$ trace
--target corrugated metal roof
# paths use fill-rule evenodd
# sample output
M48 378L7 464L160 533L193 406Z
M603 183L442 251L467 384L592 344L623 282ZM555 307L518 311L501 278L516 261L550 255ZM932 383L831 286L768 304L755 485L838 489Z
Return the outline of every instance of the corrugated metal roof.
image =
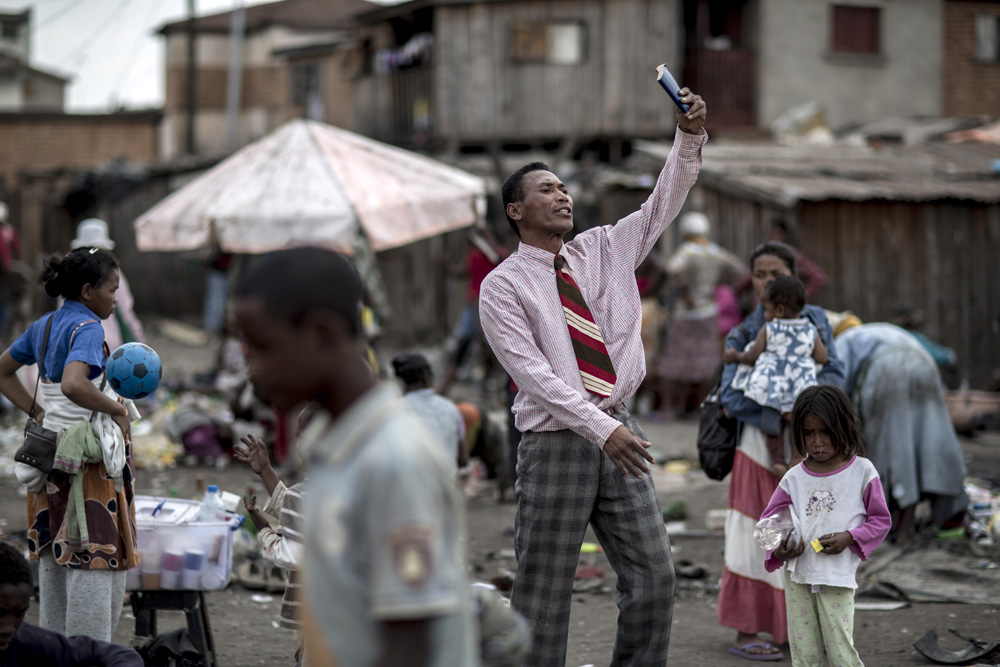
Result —
M320 30L339 27L352 21L355 15L380 6L365 0L283 0L283 1L251 6L246 8L245 28L248 33L274 25L281 25L306 30ZM194 23L195 32L229 32L230 28L232 11L196 17ZM173 32L187 30L189 22L185 19L164 24L158 32L165 35Z
M878 149L866 146L790 147L771 144L710 144L704 148L704 162L700 179L702 184L788 207L803 201L838 199L861 201L877 199L911 201L929 201L941 199L961 199L989 203L1000 203L1000 173L994 172L994 161L1000 160L1000 145L967 142L953 144L933 143L917 147L883 147ZM669 151L669 144L636 141L636 147L643 152L663 159Z

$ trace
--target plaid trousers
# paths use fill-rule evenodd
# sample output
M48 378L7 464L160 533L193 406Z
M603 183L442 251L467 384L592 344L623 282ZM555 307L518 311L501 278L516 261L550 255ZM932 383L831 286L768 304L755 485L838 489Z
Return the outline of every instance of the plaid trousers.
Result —
M532 624L531 645L524 664L531 667L559 667L565 665L567 641L574 575L588 522L592 526L617 576L619 618L611 666L660 667L666 664L672 619L675 575L660 505L650 476L624 477L600 448L571 431L526 432L518 446L515 535L517 569L510 604ZM643 432L628 412L621 408L614 416L645 440Z

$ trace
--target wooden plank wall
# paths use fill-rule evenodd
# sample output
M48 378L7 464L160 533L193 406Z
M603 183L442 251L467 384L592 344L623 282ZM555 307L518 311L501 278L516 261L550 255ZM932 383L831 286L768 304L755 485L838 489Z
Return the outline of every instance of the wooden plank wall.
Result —
M115 253L129 282L139 314L148 313L171 317L192 316L200 324L205 284L205 267L203 262L187 254L172 252L139 252L136 246L133 222L137 218L169 193L169 175L154 177L136 186L122 198L107 206L106 221L109 225L109 233L116 243Z
M443 268L447 262L461 265L468 250L467 234L463 229L402 247L381 252L376 256L388 295L392 312L390 321L382 324L385 330L384 341L393 348L400 349L421 345L439 345L453 330L465 301L466 281L450 278Z
M712 239L725 248L747 261L754 248L768 238L768 230L772 220L781 218L791 225L796 225L798 211L785 209L771 204L733 196L702 186L696 186L690 198L690 210L700 210L707 215L712 225Z
M955 349L959 356L959 379L966 377L974 388L989 387L1000 364L1000 285L994 271L1000 254L1000 206L948 200L924 204L880 201L860 202L835 201L807 204L802 207L802 248L829 272L831 284L817 296L819 303L834 310L852 309L865 321L891 320L893 308L906 305L924 312L924 333L932 339Z
M679 19L680 11L677 0L556 0L547 2L511 2L439 7L436 11L436 128L440 134L478 140L580 136L670 136L675 125L672 106L655 82L654 67L664 61L677 73L681 55ZM514 20L562 20L583 22L586 26L587 60L579 65L518 64L510 62L508 51L509 28Z
M412 144L417 141L420 130L415 124L418 101L426 101L431 120L435 120L433 89L433 70L429 68L417 68L388 74L379 74L358 78L354 83L354 131L384 142L404 144Z

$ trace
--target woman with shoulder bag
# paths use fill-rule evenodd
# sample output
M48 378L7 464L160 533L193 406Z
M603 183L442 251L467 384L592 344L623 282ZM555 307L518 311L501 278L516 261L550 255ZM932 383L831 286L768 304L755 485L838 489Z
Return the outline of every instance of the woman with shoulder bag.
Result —
M772 472L765 434L778 435L780 431L780 414L775 411L770 414L731 385L739 364L731 363L724 366L720 386L722 407L739 422L739 437L731 474L725 534L725 564L718 601L718 617L721 625L737 630L736 640L729 650L733 654L755 661L781 660L783 656L777 645L787 642L788 637L784 598L784 581L782 572L767 573L752 534L780 479ZM796 259L791 247L778 242L770 241L757 247L750 256L751 277L754 292L758 300L771 281L780 276L796 276ZM828 361L817 373L818 384L829 384L842 388L845 372L833 346L832 330L823 308L807 304L800 315L812 321L829 353ZM742 351L754 340L765 323L763 308L758 302L756 309L727 336L725 348ZM773 644L758 637L759 632L770 633Z
M37 320L0 357L0 392L27 413L48 430L58 432L106 413L121 430L124 451L102 441L103 459L92 463L82 458L75 476L57 469L40 479L40 490L28 492L27 503L30 560L39 560L40 627L67 635L83 635L110 642L120 615L125 589L126 570L139 565L134 504L134 474L129 427L131 413L127 404L108 390L102 391L107 354L101 321L114 314L119 277L118 261L107 251L92 247L75 249L63 257L54 256L45 261L41 279L48 294L66 299L60 309ZM41 380L40 404L15 374L22 365L36 364ZM82 496L84 508L76 512L66 511ZM80 485L81 491L71 497L71 485ZM84 526L78 525L78 517L84 517Z

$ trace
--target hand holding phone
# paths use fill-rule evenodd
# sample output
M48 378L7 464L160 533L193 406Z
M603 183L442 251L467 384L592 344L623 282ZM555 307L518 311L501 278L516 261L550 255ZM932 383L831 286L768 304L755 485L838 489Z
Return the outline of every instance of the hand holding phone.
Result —
M655 67L658 74L657 80L660 85L667 93L671 98L677 107L685 114L689 112L689 105L682 103L679 92L680 88L676 81L664 64Z

